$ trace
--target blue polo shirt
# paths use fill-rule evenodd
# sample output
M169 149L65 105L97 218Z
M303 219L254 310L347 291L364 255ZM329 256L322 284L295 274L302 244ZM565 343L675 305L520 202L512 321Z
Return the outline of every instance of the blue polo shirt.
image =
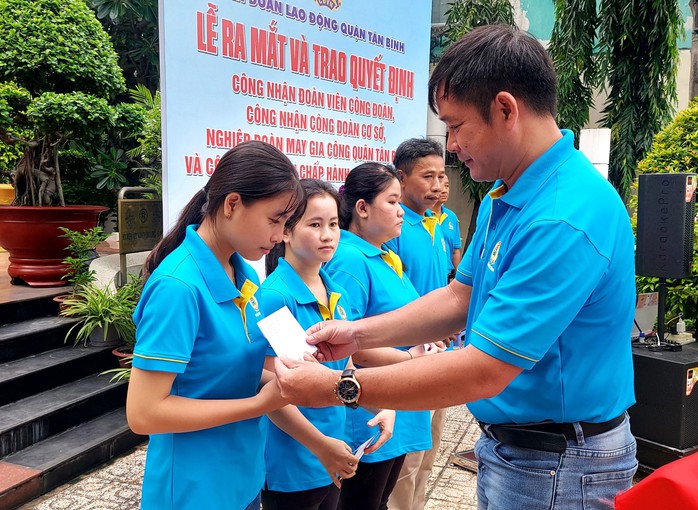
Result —
M133 317L137 328L133 366L143 370L175 373L171 394L194 399L240 399L255 396L259 385L267 344L256 324L262 315L253 292L258 284L256 272L236 253L231 259L237 280L234 286L213 253L196 232L197 225L189 225L183 242L163 260L147 281ZM141 509L244 509L258 494L264 482L264 437L260 417L193 432L151 435L147 452ZM244 290L249 299L244 299L239 289Z
M381 257L384 252L351 232L342 230L339 245L334 256L325 266L326 271L349 292L352 314L358 318L376 315L396 309L420 297L405 273L400 277ZM362 462L378 462L394 458L408 452L428 450L432 447L429 411L397 411L393 437L377 451L362 458ZM361 408L354 410L347 408L347 429L351 444L354 449L378 432L378 427L369 428L366 424L374 415Z
M326 319L335 319L346 320L350 310L346 291L334 283L324 270L319 271L328 294L330 307L321 311L320 306L315 296L288 262L280 257L277 268L263 281L260 300L264 311L267 316L286 305L304 329ZM304 446L270 422L265 456L266 462L266 488L273 491L286 492L302 491L325 486L333 483L320 461ZM345 432L345 423L346 413L343 406L333 406L322 408L306 408L298 406L299 411L324 435L346 441ZM344 370L349 358L322 363L334 370ZM275 355L274 351L270 349L267 354Z
M447 285L448 281L448 274L452 266L452 253L447 253L447 244L441 226L436 224L433 237L424 226L422 221L424 217L407 207L401 204L404 211L404 221L400 235L386 243L386 247L398 254L404 265L405 271L420 296ZM433 213L427 209L426 216L432 217Z
M462 248L459 220L454 212L443 205L441 214L438 218L439 224L441 227L447 247L447 252L451 264L449 264L450 269L453 269L452 258L454 250Z
M633 372L630 334L635 308L634 241L627 211L616 191L573 146L573 133L563 130L563 137L528 167L509 191L499 182L482 202L473 239L459 266L456 279L473 287L466 325L466 341L489 355L524 369L503 392L495 397L467 405L477 420L492 423L607 421L619 415L634 403Z

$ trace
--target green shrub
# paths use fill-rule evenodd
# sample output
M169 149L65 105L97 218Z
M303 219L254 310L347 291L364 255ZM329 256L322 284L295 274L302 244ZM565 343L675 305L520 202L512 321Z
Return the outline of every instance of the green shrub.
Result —
M98 149L110 154L112 146L125 151L136 145L135 140L122 146L126 138L141 132L145 116L143 109L136 105L111 105L109 101L125 90L125 84L115 51L107 33L83 0L0 0L0 141L14 148L0 150L0 165L8 166L14 164L16 205L64 205L59 153L71 141L79 140L92 155L93 162L88 173L78 176L81 181L88 178ZM0 172L7 174L7 169L0 166ZM18 162L17 152L23 152Z
M687 108L678 113L672 122L655 136L650 150L638 166L638 173L670 173L691 172L698 173L698 100L693 100ZM698 222L694 222L694 237L692 267L693 278L681 279L667 279L666 311L669 318L681 314L686 319L693 321L698 318L698 247ZM638 292L654 292L658 290L658 278L638 276L637 281ZM637 211L637 200L635 192L630 202L630 206L633 211ZM636 228L636 213L632 214L633 227ZM637 187L637 179L633 187Z

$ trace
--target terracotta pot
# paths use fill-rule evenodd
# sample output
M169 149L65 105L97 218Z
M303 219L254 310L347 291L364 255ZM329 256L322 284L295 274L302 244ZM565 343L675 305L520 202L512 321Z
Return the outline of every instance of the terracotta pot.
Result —
M133 354L133 349L129 347L122 347L115 348L111 353L118 358L120 368L131 368L132 364L130 359L126 361L126 358L130 358Z
M65 300L70 298L72 294L60 294L62 295L55 296L51 299L58 305L58 309L59 313L65 310L66 306L65 304Z
M109 208L98 206L35 207L30 206L0 206L0 243L9 253L9 262L8 271L13 284L24 282L33 287L42 287L63 286L68 282L61 278L66 274L67 268L62 262L67 255L65 249L69 244L69 240L59 236L63 234L57 227L64 227L80 232L96 226L101 213Z

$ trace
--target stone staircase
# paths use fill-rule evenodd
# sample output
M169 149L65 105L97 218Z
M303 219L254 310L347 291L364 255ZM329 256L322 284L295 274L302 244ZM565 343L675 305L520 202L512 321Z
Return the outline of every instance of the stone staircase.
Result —
M0 509L9 510L17 507L130 449L146 439L131 432L125 418L126 383L111 383L109 375L99 376L100 372L117 366L116 358L111 354L112 348L75 346L63 341L74 320L59 317L51 295L44 292L41 296L24 300L0 302ZM65 293L65 289L56 289L55 294Z

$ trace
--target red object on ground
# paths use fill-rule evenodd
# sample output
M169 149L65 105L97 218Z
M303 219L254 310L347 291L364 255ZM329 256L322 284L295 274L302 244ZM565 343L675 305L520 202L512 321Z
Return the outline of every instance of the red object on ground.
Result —
M617 496L615 500L615 510L638 510L677 509L683 510L698 509L698 453L696 453L663 466L627 491Z

